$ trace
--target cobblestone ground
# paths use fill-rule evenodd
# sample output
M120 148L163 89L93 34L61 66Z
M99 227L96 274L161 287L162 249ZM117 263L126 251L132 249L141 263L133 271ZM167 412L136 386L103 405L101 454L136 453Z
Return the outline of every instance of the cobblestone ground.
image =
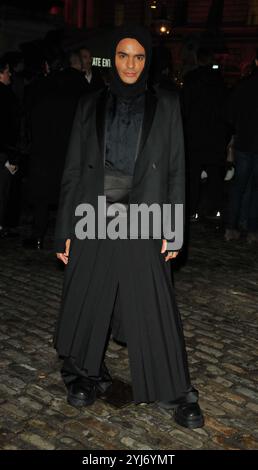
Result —
M257 353L258 349L257 326L258 296L257 289L258 267L258 246L248 246L244 240L227 244L220 233L203 225L193 226L187 264L175 272L175 285L184 325L192 379L200 393L200 404L205 413L206 423L204 428L191 431L175 424L171 412L160 410L156 404L129 405L123 408L118 408L102 400L97 400L92 407L79 410L67 405L65 390L59 375L59 364L52 346L52 338L60 300L63 272L51 251L26 251L22 249L20 240L0 240L0 292L1 298L0 349L0 449L7 449L158 449L258 449L258 431L257 420L258 404L257 385L258 377ZM106 361L112 375L126 382L130 382L126 349L110 341Z

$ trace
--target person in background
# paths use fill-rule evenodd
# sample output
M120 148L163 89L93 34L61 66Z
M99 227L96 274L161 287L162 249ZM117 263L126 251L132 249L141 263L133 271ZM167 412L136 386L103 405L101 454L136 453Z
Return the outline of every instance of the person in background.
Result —
M28 199L33 208L33 221L29 236L23 242L23 247L27 249L43 249L49 224L50 209L56 207L58 200L62 173L73 120L79 98L88 90L81 69L81 62L79 53L75 51L69 54L69 66L63 70L58 71L41 80L34 92L27 111L31 138L31 153L29 166L28 187Z
M213 56L210 50L202 48L197 52L198 63L198 67L187 74L184 79L184 84L182 92L182 103L184 115L187 156L188 192L188 200L190 220L194 222L198 220L200 205L201 183L201 173L204 168L208 176L206 184L207 191L206 192L205 204L202 210L202 215L209 217L216 217L216 214L220 212L223 204L223 177L226 154L227 134L227 127L225 113L225 107L227 91L220 73L218 70L213 68Z
M19 132L19 106L16 98L10 87L11 79L11 74L9 65L4 56L0 60L0 237L6 236L8 232L5 228L6 211L8 202L12 178L18 169L18 158L19 154L18 150Z
M82 64L82 71L85 77L86 89L87 92L91 92L96 91L102 89L105 85L103 80L98 69L96 67L92 67L92 57L91 53L89 49L85 47L84 47L79 50Z
M248 184L252 184L249 204L245 206L245 215L242 210L241 217L246 220L247 242L258 242L258 134L257 130L258 116L258 50L257 48L253 72L248 77L243 79L234 91L230 99L229 108L229 120L234 130L235 137L234 141L235 157L235 173L225 217L225 241L236 240L240 238L239 221L243 200Z

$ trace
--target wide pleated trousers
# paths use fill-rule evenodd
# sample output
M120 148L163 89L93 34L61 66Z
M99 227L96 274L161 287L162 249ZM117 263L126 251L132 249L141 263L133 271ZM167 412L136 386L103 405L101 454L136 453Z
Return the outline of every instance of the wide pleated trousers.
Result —
M122 325L128 349L133 395L135 403L178 399L191 387L181 318L177 306L171 278L170 262L165 262L165 255L161 253L161 240L146 239L86 240L82 241L74 239L71 244L69 261L65 271L61 308L56 330L54 342L59 356L65 359L70 359L83 374L93 378L99 376L105 353L115 301L119 295L119 306Z

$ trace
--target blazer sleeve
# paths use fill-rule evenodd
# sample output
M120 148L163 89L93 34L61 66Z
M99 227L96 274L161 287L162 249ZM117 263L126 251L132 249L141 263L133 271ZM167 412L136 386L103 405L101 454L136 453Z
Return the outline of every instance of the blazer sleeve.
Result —
M54 245L53 247L56 252L64 252L65 244L66 239L73 237L73 233L74 205L79 183L81 170L81 140L82 118L82 102L80 100L76 111L69 142L61 184L57 216L54 239Z
M168 203L171 204L171 214L172 228L175 220L175 204L183 204L182 223L184 232L185 212L185 157L184 138L182 120L180 102L179 97L176 97L173 104L173 108L171 120L171 137L169 161L168 180ZM167 240L171 242L174 240Z

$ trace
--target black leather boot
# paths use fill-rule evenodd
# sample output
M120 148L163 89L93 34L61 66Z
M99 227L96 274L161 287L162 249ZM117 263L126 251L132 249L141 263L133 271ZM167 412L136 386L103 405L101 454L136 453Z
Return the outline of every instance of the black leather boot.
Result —
M174 418L176 423L184 427L191 429L202 427L204 424L204 417L198 403L199 394L198 390L193 387L191 387L186 393L185 395L176 400L172 401L162 402L163 401L157 403L161 408L168 409L174 409Z
M106 366L103 361L100 372L100 376L96 377L75 376L75 378L70 381L65 380L66 386L68 390L68 394L67 399L68 403L75 407L86 406L93 404L97 397L103 396L112 385L112 379Z
M97 397L97 389L95 381L92 381L88 379L81 378L77 378L76 380L71 383L68 387L67 402L72 406L77 407L88 406L94 403Z
M178 406L175 411L174 416L175 422L181 426L191 429L194 429L199 428L204 426L204 417L198 403L186 403Z

